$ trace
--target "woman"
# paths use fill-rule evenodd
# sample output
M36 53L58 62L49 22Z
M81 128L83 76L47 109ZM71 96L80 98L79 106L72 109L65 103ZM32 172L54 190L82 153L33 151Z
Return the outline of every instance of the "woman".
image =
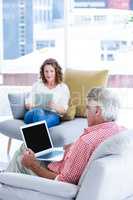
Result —
M61 119L61 117L66 111L68 107L69 97L70 99L70 93L68 87L65 83L61 82L63 81L63 76L61 67L55 59L50 58L46 60L45 60L40 69L40 80L39 80L33 85L32 90L25 102L26 107L28 111L26 113L24 117L24 122L28 124L29 123L38 122L36 121L46 120L48 127L51 127L59 124ZM40 95L39 101L39 105L38 106L37 99L38 95ZM43 101L46 105L41 106Z

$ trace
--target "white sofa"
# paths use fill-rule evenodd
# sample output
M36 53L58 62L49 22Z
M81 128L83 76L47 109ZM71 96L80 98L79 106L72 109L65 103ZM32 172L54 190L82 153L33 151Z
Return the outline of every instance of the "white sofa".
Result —
M133 200L133 144L133 130L123 132L111 137L102 143L95 151L92 155L79 181L78 185L71 184L42 178L28 175L12 173L0 173L0 200L30 200L28 199L37 200Z

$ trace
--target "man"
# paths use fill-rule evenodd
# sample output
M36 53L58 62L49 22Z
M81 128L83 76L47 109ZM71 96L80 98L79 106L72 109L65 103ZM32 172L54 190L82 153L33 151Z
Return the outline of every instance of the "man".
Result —
M24 145L22 145L19 151L17 151L12 160L9 164L7 171L14 172L36 175L50 179L55 179L61 181L77 184L82 173L92 154L99 144L111 136L125 129L125 128L117 125L115 121L116 121L119 109L119 102L116 96L109 90L105 88L94 88L87 94L87 114L88 128L86 128L82 134L73 144L68 145L64 146L65 152L63 160L56 162L51 163L46 166L46 163L40 162L37 161L32 150L25 150Z

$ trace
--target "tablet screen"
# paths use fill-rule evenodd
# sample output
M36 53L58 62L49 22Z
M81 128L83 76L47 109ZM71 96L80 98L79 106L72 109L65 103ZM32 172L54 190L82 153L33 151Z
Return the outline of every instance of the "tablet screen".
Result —
M46 109L50 108L48 106L49 101L52 101L53 96L54 95L50 93L46 94L37 93L36 95L35 93L35 103L36 107L40 107Z
M22 130L25 142L27 147L33 150L35 154L39 152L47 149L52 148L52 146L49 136L47 129L44 123L42 124L36 124L28 127L28 124L27 127L24 127L20 130Z

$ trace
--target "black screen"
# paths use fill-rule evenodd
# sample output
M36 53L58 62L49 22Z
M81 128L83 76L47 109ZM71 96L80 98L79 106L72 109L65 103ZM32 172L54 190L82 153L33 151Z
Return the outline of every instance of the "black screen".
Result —
M28 148L32 149L35 152L33 153L37 153L44 150L48 149L52 147L49 137L47 130L45 126L45 124L36 124L38 125L34 125L29 127L22 128L22 131Z

